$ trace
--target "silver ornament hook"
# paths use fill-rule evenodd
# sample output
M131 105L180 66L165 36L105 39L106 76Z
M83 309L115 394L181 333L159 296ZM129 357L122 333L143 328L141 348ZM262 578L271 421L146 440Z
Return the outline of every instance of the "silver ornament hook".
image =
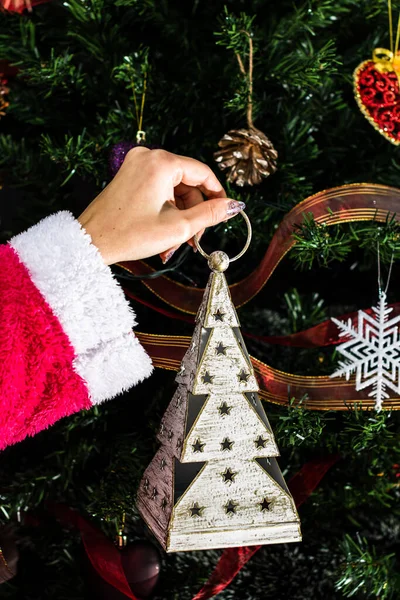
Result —
M229 263L237 260L242 257L247 250L250 244L252 237L252 229L250 221L244 210L239 213L243 217L246 223L247 227L247 239L245 244L243 248L237 255L232 258L229 258ZM195 246L203 257L209 260L212 259L210 255L206 253L200 245L197 234L195 234L194 237Z

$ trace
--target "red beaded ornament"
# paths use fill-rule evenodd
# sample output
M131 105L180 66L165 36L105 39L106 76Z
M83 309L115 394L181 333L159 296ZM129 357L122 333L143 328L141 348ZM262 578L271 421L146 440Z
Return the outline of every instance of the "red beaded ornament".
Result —
M393 56L390 51L383 49L375 49L373 60L363 61L356 69L354 73L354 86L356 99L362 113L379 133L396 146L400 144L400 90L397 69L398 55L393 61ZM386 53L383 59L382 52Z

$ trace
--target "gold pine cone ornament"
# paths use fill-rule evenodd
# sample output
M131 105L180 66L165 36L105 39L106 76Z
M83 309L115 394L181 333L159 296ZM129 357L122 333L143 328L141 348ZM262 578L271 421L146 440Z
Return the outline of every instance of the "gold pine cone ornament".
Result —
M269 139L264 133L254 127L247 129L243 128L235 130L232 130L225 134L218 144L221 149L214 153L214 158L221 170L225 170L230 169L226 180L239 186L260 184L263 179L274 173L277 169L277 163L278 153Z

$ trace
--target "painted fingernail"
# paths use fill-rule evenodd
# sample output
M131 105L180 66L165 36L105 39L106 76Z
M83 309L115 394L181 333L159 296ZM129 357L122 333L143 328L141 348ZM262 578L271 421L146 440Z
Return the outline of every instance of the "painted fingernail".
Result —
M230 216L234 215L240 212L245 209L246 205L244 202L239 201L231 200L228 205L227 210L227 215Z
M175 250L172 250L168 252L162 262L165 264L169 261L175 252Z

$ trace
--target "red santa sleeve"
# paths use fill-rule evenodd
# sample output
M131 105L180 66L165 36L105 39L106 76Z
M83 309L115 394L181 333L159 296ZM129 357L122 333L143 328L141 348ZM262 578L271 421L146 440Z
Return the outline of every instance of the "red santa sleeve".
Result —
M64 211L50 216L14 238L0 249L0 450L51 425L60 418L112 398L149 376L153 367L149 357L131 330L136 324L134 313L124 296L123 292L88 235L70 213Z

